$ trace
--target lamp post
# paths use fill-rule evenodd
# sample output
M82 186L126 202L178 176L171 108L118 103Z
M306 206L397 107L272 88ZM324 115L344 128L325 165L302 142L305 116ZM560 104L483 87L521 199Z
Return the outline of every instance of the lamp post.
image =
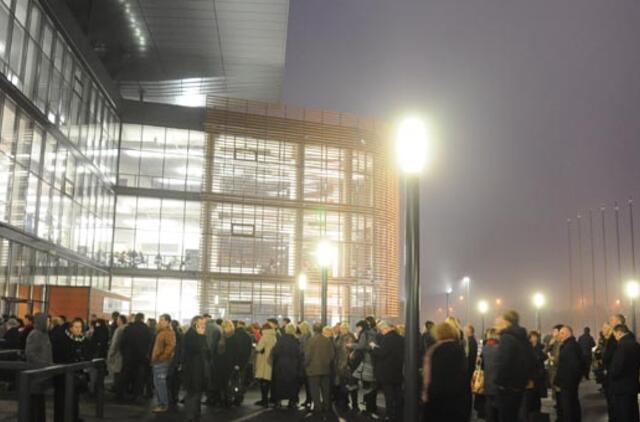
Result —
M304 300L305 292L308 286L308 281L307 277L305 273L300 273L298 277L299 302L299 320L300 322L304 321Z
M466 312L466 317L467 323L470 323L470 316L471 318L470 311L471 302L470 291L470 278L466 275L462 280L464 286L466 290L467 303Z
M428 140L429 134L424 122L416 118L407 118L399 124L395 141L395 146L397 158L400 169L404 174L405 196L405 251L404 255L405 263L405 324L406 328L404 356L405 368L404 413L404 420L411 421L418 421L418 363L420 330L419 319L420 293L419 276L419 240L420 232L419 221L420 199L420 174L427 163L429 144Z
M489 309L489 305L487 301L483 300L482 300L478 302L478 310L481 315L481 338L484 338L485 328L485 315L488 311Z
M630 300L631 310L632 332L637 336L636 325L636 313L635 304L636 300L640 294L640 284L635 280L631 280L626 283L625 287L625 291L627 296Z
M328 312L328 269L333 264L335 256L335 251L331 243L327 239L319 241L316 251L316 259L321 271L321 322L323 326L327 325L328 320L327 316Z
M538 292L533 295L533 299L532 299L534 306L536 310L536 324L537 330L540 334L541 332L541 319L540 312L541 308L545 305L546 301L545 297L542 293Z
M446 291L446 316L449 317L450 315L450 304L449 306L450 300L450 295L452 292L452 288L450 287L448 287Z

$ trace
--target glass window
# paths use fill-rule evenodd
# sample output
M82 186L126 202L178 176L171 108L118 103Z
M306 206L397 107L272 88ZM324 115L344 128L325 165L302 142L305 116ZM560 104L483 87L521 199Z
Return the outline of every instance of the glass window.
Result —
M8 50L8 33L10 26L9 11L4 5L0 4L0 62L6 62L6 54Z
M15 15L18 20L22 25L26 27L26 23L27 15L29 4L29 0L19 0L17 1L16 2L15 11Z
M22 66L22 58L24 50L23 46L25 39L25 32L23 28L19 25L13 25L13 33L11 43L10 66L13 72L18 78L21 76ZM15 86L19 84L14 81Z

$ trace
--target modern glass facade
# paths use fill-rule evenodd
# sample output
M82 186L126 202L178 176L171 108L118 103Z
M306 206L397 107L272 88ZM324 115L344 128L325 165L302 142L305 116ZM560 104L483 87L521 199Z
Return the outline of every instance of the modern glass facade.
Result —
M10 296L16 284L51 284L90 285L107 288L109 284L108 268L111 259L115 195L113 190L117 161L117 148L120 126L114 104L100 88L98 82L38 2L33 0L0 0L0 81L4 87L0 93L0 224L4 230L0 248L0 259L4 260L0 274L4 296Z

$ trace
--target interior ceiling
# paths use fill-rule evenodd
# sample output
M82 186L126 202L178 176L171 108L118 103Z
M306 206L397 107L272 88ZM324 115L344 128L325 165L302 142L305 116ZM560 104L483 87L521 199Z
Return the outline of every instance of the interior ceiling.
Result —
M142 88L146 100L198 105L206 94L211 94L266 101L279 101L284 69L289 0L66 0L113 79L120 84L124 98L138 98Z

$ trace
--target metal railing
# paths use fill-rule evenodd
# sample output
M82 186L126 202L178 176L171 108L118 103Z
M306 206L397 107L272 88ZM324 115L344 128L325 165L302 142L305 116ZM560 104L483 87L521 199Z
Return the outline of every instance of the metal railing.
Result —
M73 422L73 401L76 396L74 392L75 388L75 373L82 370L94 368L97 374L94 387L96 402L96 417L102 419L104 414L104 386L105 364L104 359L93 359L95 360L64 365L57 365L34 369L32 365L22 361L0 361L0 370L10 370L17 373L18 413L17 422L29 422L31 414L31 396L34 392L34 385L39 384L54 377L64 375L65 400L64 407L64 422Z

